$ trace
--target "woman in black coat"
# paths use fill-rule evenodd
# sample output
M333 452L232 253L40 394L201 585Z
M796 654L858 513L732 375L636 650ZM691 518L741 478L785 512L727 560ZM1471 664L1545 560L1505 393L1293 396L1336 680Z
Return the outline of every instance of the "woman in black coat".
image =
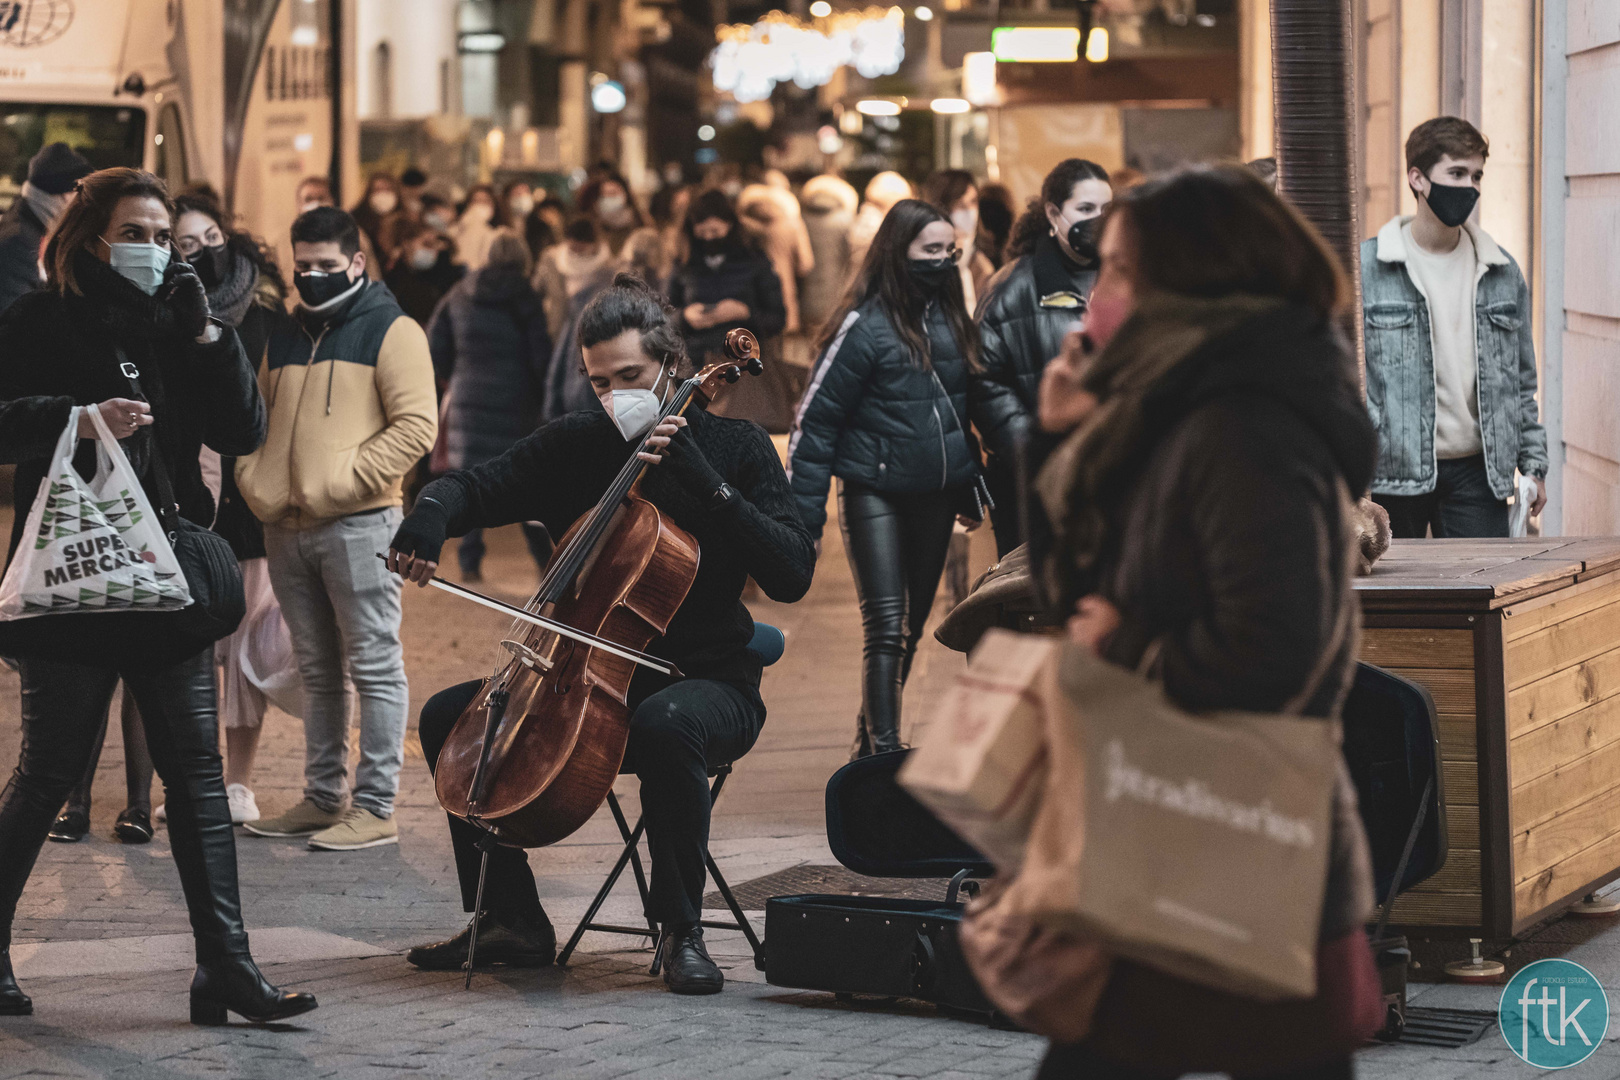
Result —
M181 516L204 527L214 519L214 503L201 475L198 452L205 444L226 455L251 453L264 439L267 418L252 369L234 332L211 317L205 289L194 270L172 254L170 201L160 179L136 170L116 167L85 177L44 253L48 287L21 299L0 317L0 400L44 394L86 404L132 393L132 373L155 418L148 435L127 442L127 453L149 499L160 505L155 457L163 455ZM193 1023L223 1024L227 1008L255 1022L281 1019L316 1007L312 995L282 992L266 982L250 956L239 897L234 840L218 746L213 649L164 667L129 665L90 666L80 654L21 660L23 748L18 766L0 798L0 950L8 950L16 906L53 818L82 769L119 678L138 703L151 755L165 786L171 843L196 938L198 967L190 990ZM22 455L15 477L15 504L30 506L49 469L50 450ZM27 1013L32 1005L16 986L7 960L0 986L0 1012ZM76 464L85 475L93 474L94 448L85 443ZM15 552L27 515L17 515L10 544Z
M1149 668L1170 699L1188 711L1239 710L1335 720L1354 676L1359 613L1350 582L1356 547L1349 514L1372 477L1376 444L1341 321L1351 293L1336 260L1304 219L1244 168L1195 169L1150 181L1121 195L1107 219L1087 327L1048 368L1039 395L1044 430L1063 437L1035 484L1055 533L1037 560L1048 595L1070 618L1070 640L1127 669ZM1038 1078L1169 1078L1188 1072L1330 1080L1351 1076L1350 1054L1382 1023L1382 991L1363 927L1372 910L1371 864L1347 769L1339 761L1326 882L1298 881L1301 893L1323 892L1317 958L1317 995L1305 1001L1262 1003L1194 984L1145 964L1118 960L1083 1043L1052 1046Z
M1057 355L1067 332L1083 323L1088 298L1097 277L1096 229L1113 196L1105 169L1081 158L1061 161L1045 178L1040 194L1017 222L1007 249L1012 260L989 280L976 315L982 342L983 371L975 389L972 417L988 452L986 478L997 505L991 519L1000 556L1023 542L1018 473L1020 460L1027 479L1040 470L1043 442L1031 440L1039 381L1047 362Z
M540 426L551 347L543 304L529 282L531 264L525 241L512 229L501 229L490 244L488 262L453 288L439 305L426 330L437 379L447 384L446 435L450 470L465 470L501 455ZM481 528L466 532L457 550L463 580L478 582L485 549ZM544 527L526 522L522 527L531 553L543 573L552 545Z
M678 313L677 325L686 341L689 356L699 368L723 352L724 337L733 329L746 326L763 343L781 333L787 321L780 280L766 255L749 244L730 201L720 191L710 191L697 198L688 213L685 226L690 248L689 258L674 270L669 286L669 300Z
M862 702L854 756L900 748L901 692L938 587L956 520L975 528L981 517L978 444L967 428L968 381L978 364L978 336L965 309L951 222L940 210L919 200L902 200L884 218L848 298L824 331L825 339L790 437L790 479L804 522L819 542L831 477L840 477L839 509L847 556L855 575L864 631Z

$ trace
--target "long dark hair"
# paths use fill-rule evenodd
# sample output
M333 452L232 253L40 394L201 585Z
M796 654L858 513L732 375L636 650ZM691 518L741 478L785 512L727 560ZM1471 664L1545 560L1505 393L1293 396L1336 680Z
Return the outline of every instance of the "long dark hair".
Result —
M907 250L922 228L937 221L950 225L948 217L933 205L918 199L903 199L888 211L871 244L864 262L837 309L822 330L816 347L823 350L837 335L847 315L875 297L914 364L927 369L931 364L928 337L920 317L927 301L911 282ZM948 274L938 294L950 330L970 370L980 371L980 341L977 328L966 309L960 274Z
M596 294L579 315L579 340L582 349L610 340L629 330L639 331L642 354L656 362L673 367L679 377L689 367L684 339L674 324L674 311L665 304L661 294L644 280L632 274L617 273L611 284Z
M198 188L183 193L174 199L173 217L177 223L180 216L188 212L200 213L211 219L222 232L231 251L240 253L251 261L262 278L269 279L277 293L285 297L287 286L270 248L263 242L245 230L234 228L217 197L209 191Z
M725 241L728 255L737 255L750 249L750 238L731 201L718 188L704 192L692 201L683 223L683 232L686 240L687 250L695 253L698 249L694 229L697 224L705 220L716 219L726 222L730 228Z
M1046 204L1060 206L1071 197L1075 185L1085 180L1098 180L1109 183L1109 175L1103 167L1086 159L1071 158L1061 162L1049 172L1043 182L1039 197L1029 201L1025 210L1014 225L1006 250L1005 258L1010 259L1032 252L1039 239L1050 231L1051 226L1046 214Z
M1346 274L1318 231L1294 206L1277 195L1248 168L1237 166L1199 166L1151 179L1116 196L1107 216L1120 218L1134 246L1138 288L1214 299L1235 294L1276 297L1313 310L1325 319L1344 311L1353 297Z
M174 207L164 182L152 173L126 167L115 167L91 173L78 182L73 200L69 203L45 244L42 260L46 273L47 287L62 293L82 294L74 273L73 264L78 252L104 234L119 201L125 198L149 197L160 201L172 220Z

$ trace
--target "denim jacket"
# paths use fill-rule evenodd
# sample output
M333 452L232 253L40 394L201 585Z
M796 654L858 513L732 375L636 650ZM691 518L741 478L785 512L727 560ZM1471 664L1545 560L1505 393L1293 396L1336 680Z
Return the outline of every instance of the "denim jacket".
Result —
M1436 396L1432 333L1428 303L1406 270L1406 243L1401 228L1410 218L1397 216L1360 247L1365 331L1367 406L1378 433L1379 451L1372 492L1401 496L1432 492L1436 483L1435 431ZM1548 470L1547 442L1535 399L1537 380L1528 286L1516 262L1475 224L1465 224L1481 265L1476 287L1475 310L1478 407L1487 477L1494 495L1504 500L1513 492L1515 469L1529 476L1544 477Z

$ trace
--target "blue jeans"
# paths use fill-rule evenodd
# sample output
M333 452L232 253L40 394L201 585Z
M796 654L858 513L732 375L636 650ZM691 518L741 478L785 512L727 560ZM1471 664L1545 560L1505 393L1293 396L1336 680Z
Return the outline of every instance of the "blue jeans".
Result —
M348 793L348 705L344 682L345 666L359 696L360 757L353 784L352 803L384 818L392 815L410 706L400 638L402 584L376 555L386 551L403 515L397 506L380 511L351 515L304 531L265 526L265 542L272 585L291 636L303 684L306 742L305 797L326 811L340 810Z

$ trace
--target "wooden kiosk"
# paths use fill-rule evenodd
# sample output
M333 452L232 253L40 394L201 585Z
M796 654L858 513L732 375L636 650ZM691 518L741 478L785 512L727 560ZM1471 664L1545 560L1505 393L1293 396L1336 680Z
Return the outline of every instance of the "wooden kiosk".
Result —
M1399 541L1356 587L1365 618L1361 658L1414 680L1430 690L1439 718L1450 855L1440 872L1397 900L1390 922L1407 927L1496 938L1512 937L1620 876L1620 538L1528 538L1524 539Z

